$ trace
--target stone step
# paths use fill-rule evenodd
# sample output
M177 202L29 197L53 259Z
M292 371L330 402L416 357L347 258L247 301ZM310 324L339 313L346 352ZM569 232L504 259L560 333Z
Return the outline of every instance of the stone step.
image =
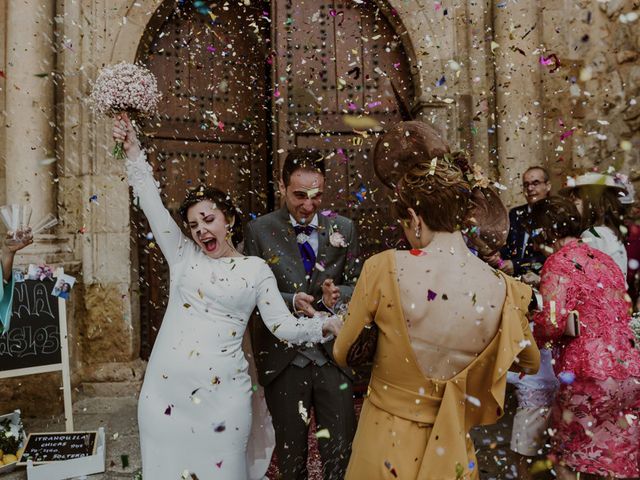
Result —
M137 397L141 389L142 381L131 381L129 382L84 382L81 386L81 391L83 395L94 397L112 397L133 396Z

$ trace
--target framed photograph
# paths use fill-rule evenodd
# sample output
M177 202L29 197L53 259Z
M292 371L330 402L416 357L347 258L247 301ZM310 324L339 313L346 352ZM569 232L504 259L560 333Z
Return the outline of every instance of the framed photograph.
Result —
M74 285L76 280L75 278L69 275L63 274L58 277L56 282L52 291L52 295L56 296L65 300L69 299L70 292Z
M13 274L14 282L16 283L20 283L25 281L24 271L15 269L13 270Z

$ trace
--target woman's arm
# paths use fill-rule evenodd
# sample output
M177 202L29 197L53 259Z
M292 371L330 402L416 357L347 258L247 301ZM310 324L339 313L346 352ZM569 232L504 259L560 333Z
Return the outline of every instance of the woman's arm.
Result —
M261 268L258 272L257 293L257 305L262 320L272 333L281 340L295 344L319 343L329 340L340 331L341 323L336 317L297 318L290 313L280 292L274 274L266 263L262 261Z
M510 369L511 370L525 373L530 375L538 372L540 365L540 352L530 328L528 320L525 315L524 319L524 323L522 326L524 335L524 339L522 341L523 349L517 356L517 360L512 365Z
M128 180L151 227L154 237L170 267L180 258L189 241L172 218L169 212L163 205L158 188L158 184L153 177L151 165L146 161L146 154L140 147L135 130L126 114L121 114L114 120L113 135L114 139L123 143L127 158L125 164L127 172Z
M20 250L33 243L33 236L30 228L16 231L15 239L13 232L7 232L4 244L2 250L2 276L5 283L9 283L11 279L15 254Z
M350 349L355 342L365 326L373 322L377 305L377 299L372 298L372 292L369 291L368 281L369 271L369 263L365 263L361 273L356 284L353 294L349 303L348 312L344 325L334 344L333 353L335 361L341 366L347 366L347 357Z

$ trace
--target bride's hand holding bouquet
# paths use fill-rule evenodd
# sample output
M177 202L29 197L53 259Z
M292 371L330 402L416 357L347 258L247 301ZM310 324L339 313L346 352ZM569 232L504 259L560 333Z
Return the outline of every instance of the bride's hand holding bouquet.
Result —
M95 82L91 95L91 99L96 110L101 113L119 120L124 120L132 129L129 115L135 115L141 117L151 117L156 113L159 99L161 95L158 91L156 78L149 70L142 66L122 62L118 64L103 68ZM123 140L119 142L116 138L117 142L113 150L114 158L124 159L126 155L126 146ZM135 130L131 136L131 138L135 138Z
M135 130L127 113L120 113L115 116L113 124L112 135L116 142L122 145L124 155L122 158L128 157L134 159L139 156L141 149Z

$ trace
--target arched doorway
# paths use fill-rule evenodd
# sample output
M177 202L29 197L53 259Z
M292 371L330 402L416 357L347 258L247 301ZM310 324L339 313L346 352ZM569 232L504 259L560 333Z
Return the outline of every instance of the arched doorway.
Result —
M231 193L248 219L273 209L277 203L273 179L277 179L281 161L292 146L319 148L327 158L327 186L324 206L356 220L366 256L385 247L391 225L384 190L375 177L370 163L375 137L345 124L344 115L367 115L384 127L401 120L399 103L410 104L413 94L408 59L399 38L376 3L371 0L359 3L332 1L302 2L288 1L234 4L209 10L196 9L186 0L147 27L148 39L138 58L156 74L163 96L159 121L145 125L149 155L166 204L174 216L187 188L203 180ZM168 291L168 269L148 233L145 216L133 211L134 231L139 232L137 242L141 319L141 353L144 359L149 355L166 306Z

